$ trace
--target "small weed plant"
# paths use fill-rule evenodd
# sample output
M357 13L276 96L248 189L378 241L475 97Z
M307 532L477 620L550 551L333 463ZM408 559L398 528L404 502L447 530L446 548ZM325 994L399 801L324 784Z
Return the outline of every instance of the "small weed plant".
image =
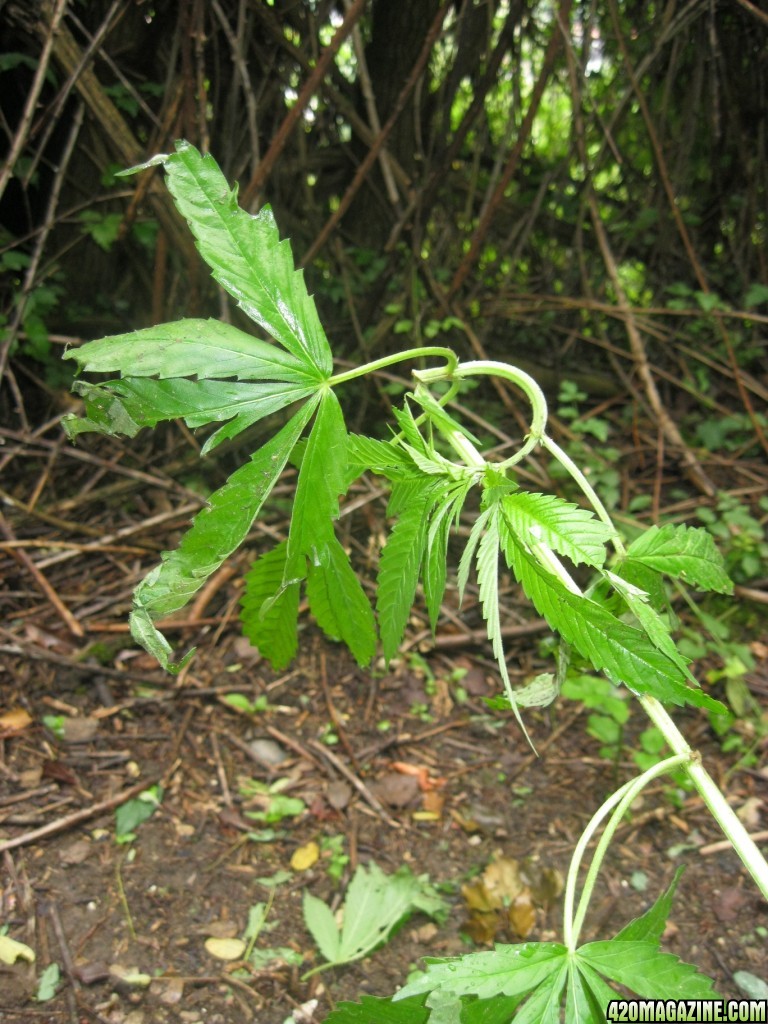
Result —
M462 361L449 349L430 344L337 373L315 306L267 207L254 216L244 211L214 160L181 141L173 154L157 156L135 171L162 165L169 189L214 277L270 340L262 340L222 321L187 319L93 342L65 354L84 372L114 375L103 383L79 379L74 387L85 403L85 417L67 419L71 438L90 430L132 437L142 428L180 417L191 429L215 424L203 447L204 456L255 423L286 409L281 427L212 495L175 550L167 553L134 592L132 635L170 671L178 672L192 653L177 662L156 621L179 610L245 539L289 460L298 467L288 538L260 556L247 574L241 614L245 633L275 667L286 667L298 649L297 617L302 590L316 623L331 638L345 642L361 667L370 665L380 643L387 662L398 654L419 582L434 630L446 587L448 542L469 493L479 491L479 509L458 565L458 591L476 574L483 615L503 686L493 705L511 710L526 737L523 709L555 700L572 652L615 687L624 686L637 698L671 752L613 794L595 814L575 850L565 886L562 942L527 942L445 959L428 959L425 972L388 999L370 997L337 1007L327 1020L335 1024L365 1021L547 1024L620 1019L619 993L664 1000L715 999L713 982L659 946L677 879L646 913L605 941L579 942L597 873L621 818L646 785L664 775L681 773L700 794L767 899L768 865L665 709L689 704L718 715L725 708L699 687L671 634L665 603L664 578L726 595L733 588L710 532L682 525L652 526L626 546L584 470L547 434L547 406L542 390L528 374L498 361ZM521 390L530 407L530 428L518 451L501 462L488 462L450 404L463 382L484 376L497 377ZM371 472L388 481L391 528L380 558L374 609L335 531L340 499L360 475ZM502 642L498 577L508 569L560 640L556 670L516 690L509 679ZM372 438L348 431L337 393L359 377L403 361L415 364L413 390L404 396L389 438ZM585 507L520 487L515 468L541 450L582 489ZM329 911L308 897L314 933L329 964L354 958L351 920L339 931ZM588 848L600 834L579 894L580 869Z

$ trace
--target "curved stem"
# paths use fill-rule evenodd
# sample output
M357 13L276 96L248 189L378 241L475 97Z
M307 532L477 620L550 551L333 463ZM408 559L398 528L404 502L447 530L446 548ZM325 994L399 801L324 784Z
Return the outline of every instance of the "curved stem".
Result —
M615 833L624 815L643 788L656 778L690 762L692 755L690 751L686 754L676 754L653 766L637 778L631 780L610 796L593 816L579 840L573 854L569 868L564 899L564 943L570 952L575 950L600 867ZM612 815L598 843L586 877L575 916L573 910L578 874L586 848L601 822L612 811Z
M387 356L332 376L327 381L327 386L332 387L368 374L400 362L421 358L437 357L446 359L446 366L436 369L440 380L453 377L455 370L459 364L457 356L452 350L438 346L425 346Z
M508 364L492 360L479 360L460 363L451 373L455 380L480 375L496 376L509 381L518 387L527 397L531 406L532 416L529 437L536 438L530 448L539 440L545 431L548 413L546 399L542 390L533 377L521 370ZM440 372L435 370L414 371L414 375L421 382L426 384L441 379Z
M700 762L698 754L692 751L670 716L657 699L646 694L636 694L645 711L662 734L670 748L678 754L688 753L692 760L685 770L711 813L747 869L766 900L768 900L768 863L717 785Z

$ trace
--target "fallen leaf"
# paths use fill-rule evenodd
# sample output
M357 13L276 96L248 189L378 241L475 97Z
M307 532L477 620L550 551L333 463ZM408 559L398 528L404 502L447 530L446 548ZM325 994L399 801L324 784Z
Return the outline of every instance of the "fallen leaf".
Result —
M435 789L423 793L422 804L424 811L434 815L439 818L442 814L443 809L445 802L445 795Z
M153 979L150 975L142 973L137 966L126 967L120 964L111 964L109 967L109 975L112 980L126 987L135 988L148 988Z
M228 961L238 960L242 958L246 949L246 944L241 939L235 938L222 938L210 937L205 942L205 949L209 954L217 959Z
M522 893L514 899L508 910L508 917L510 926L517 936L524 939L530 935L536 923L536 909L529 893Z
M404 775L396 771L384 775L372 783L369 788L379 800L393 808L401 808L406 806L419 794L419 786L418 779L412 775Z
M34 721L26 710L22 708L14 708L0 715L0 731L20 731L28 727Z
M25 944L15 940L6 935L0 935L0 962L7 964L13 964L19 958L32 962L35 960L35 954L33 950Z
M312 867L318 860L321 853L318 844L312 840L306 844L296 849L291 857L290 864L291 868L295 871L305 871Z

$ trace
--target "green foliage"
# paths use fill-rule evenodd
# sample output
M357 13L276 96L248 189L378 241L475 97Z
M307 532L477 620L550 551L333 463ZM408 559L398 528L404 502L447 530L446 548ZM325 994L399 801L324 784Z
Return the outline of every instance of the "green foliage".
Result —
M534 380L514 367L483 361L462 364L444 347L417 349L334 375L330 349L311 298L267 207L253 217L237 207L237 196L211 158L180 142L174 153L148 161L165 168L168 187L214 276L270 341L213 321L185 320L97 341L66 354L82 371L118 375L102 383L77 382L87 417L65 421L72 438L87 430L131 436L166 419L182 417L191 428L211 428L203 454L261 420L273 433L208 500L175 551L167 552L134 593L132 635L174 672L192 655L177 662L155 622L181 608L246 537L289 460L298 468L287 539L259 555L247 577L241 608L244 631L278 669L287 665L298 649L298 612L302 587L315 620L327 636L344 642L361 665L370 664L380 640L387 661L397 656L420 583L434 630L446 589L449 539L471 490L478 491L481 504L458 564L458 587L462 594L475 572L481 607L504 687L503 701L523 723L505 662L499 595L499 573L509 568L530 601L563 641L557 675L545 672L519 692L520 706L537 706L553 699L566 672L568 648L607 677L594 701L620 729L615 686L623 684L640 697L675 752L611 798L593 821L614 811L595 864L634 794L653 778L681 767L693 776L692 755L657 702L723 711L722 705L699 687L674 639L666 608L665 579L726 595L733 587L709 533L686 526L652 527L625 549L594 486L601 474L580 469L577 445L567 454L546 434L546 401ZM530 943L428 964L426 976L407 985L392 1001L374 1001L379 1020L400 1021L406 1005L415 1019L470 1024L559 1020L563 1003L568 1020L599 1021L616 983L647 997L704 997L712 994L711 983L659 948L660 929L668 911L668 899L613 940L577 946L576 939L594 881L590 873L576 918L565 912L566 943ZM329 967L361 958L387 938L405 915L417 909L438 915L443 905L424 881L402 872L389 878L374 865L357 871L350 885L340 927L329 907L307 892L305 919ZM531 429L520 451L499 465L488 464L475 446L478 441L451 412L450 402L465 379L491 373L519 385L531 403ZM374 611L335 531L342 496L364 471L380 475L389 483L391 529L380 556ZM386 441L348 433L336 388L372 370L415 357L440 358L442 367L413 371L418 383L394 412L398 433ZM512 468L539 445L587 496L592 509L519 487ZM303 802L284 795L280 779L271 785L248 782L244 794L259 807L248 815L268 827L304 810ZM562 393L562 413L601 441L608 435L600 420L576 416L581 395L571 387ZM365 1019L366 1007L340 1006L331 1019L337 1024ZM656 758L662 746L650 732L642 754ZM569 878L567 906L572 909L573 883ZM701 792L715 785L699 778ZM253 839L274 836L267 827Z
M305 890L303 907L305 922L327 964L309 973L361 959L387 940L395 927L414 912L421 912L439 920L447 914L448 907L425 876L416 877L406 867L391 875L387 875L372 861L367 869L362 865L358 867L348 887L342 911L343 919L340 927L331 909L319 899Z
M598 1024L606 1019L607 1003L618 996L610 983L617 984L646 999L689 999L716 998L712 982L690 965L659 949L679 875L679 871L669 888L645 914L631 922L610 941L592 942L571 951L561 944L549 942L530 942L519 945L497 945L494 951L441 960L428 958L426 973L403 987L394 998L395 1003L427 994L426 1005L435 1009L434 1015L423 1019L463 1022L485 1020L514 1021L518 1024L559 1024L564 1009L566 1020ZM490 1002L506 1015L486 1017L471 1013L481 1002ZM333 1024L350 1024L360 1018L342 1015L340 1006Z
M768 497L759 498L758 507L763 514L761 519L757 519L746 505L740 503L735 496L725 494L720 496L714 509L703 507L698 510L697 516L716 540L724 555L726 571L738 582L746 582L763 575L768 558L768 539L765 524L768 513Z
M137 797L127 801L118 807L115 812L116 840L119 844L131 843L136 837L135 830L153 815L160 805L163 797L163 788L159 785L155 785L140 793Z

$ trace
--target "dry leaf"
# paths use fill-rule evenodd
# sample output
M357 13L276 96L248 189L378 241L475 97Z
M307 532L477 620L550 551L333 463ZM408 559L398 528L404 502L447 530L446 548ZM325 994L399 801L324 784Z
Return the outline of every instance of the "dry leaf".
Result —
M246 949L246 945L243 940L236 938L222 938L210 937L205 942L205 949L209 954L217 959L228 961L233 961L241 959Z
M369 788L380 801L394 808L405 807L415 798L419 791L419 785L418 778L413 775L405 775L398 772L392 772L386 774L371 784Z
M500 908L507 905L521 894L527 887L521 875L519 862L512 858L498 857L487 866L482 876L483 883L488 893L491 904L494 908Z
M14 708L0 715L0 731L20 731L28 727L34 721L27 711L22 708Z
M533 930L536 920L536 909L529 893L525 892L514 899L508 910L508 919L513 932L522 939L527 938Z
M434 789L424 793L422 801L423 810L439 818L442 813L445 801L445 795Z
M318 844L311 840L310 842L296 849L291 857L290 864L293 871L305 871L312 867L319 859L320 853Z

